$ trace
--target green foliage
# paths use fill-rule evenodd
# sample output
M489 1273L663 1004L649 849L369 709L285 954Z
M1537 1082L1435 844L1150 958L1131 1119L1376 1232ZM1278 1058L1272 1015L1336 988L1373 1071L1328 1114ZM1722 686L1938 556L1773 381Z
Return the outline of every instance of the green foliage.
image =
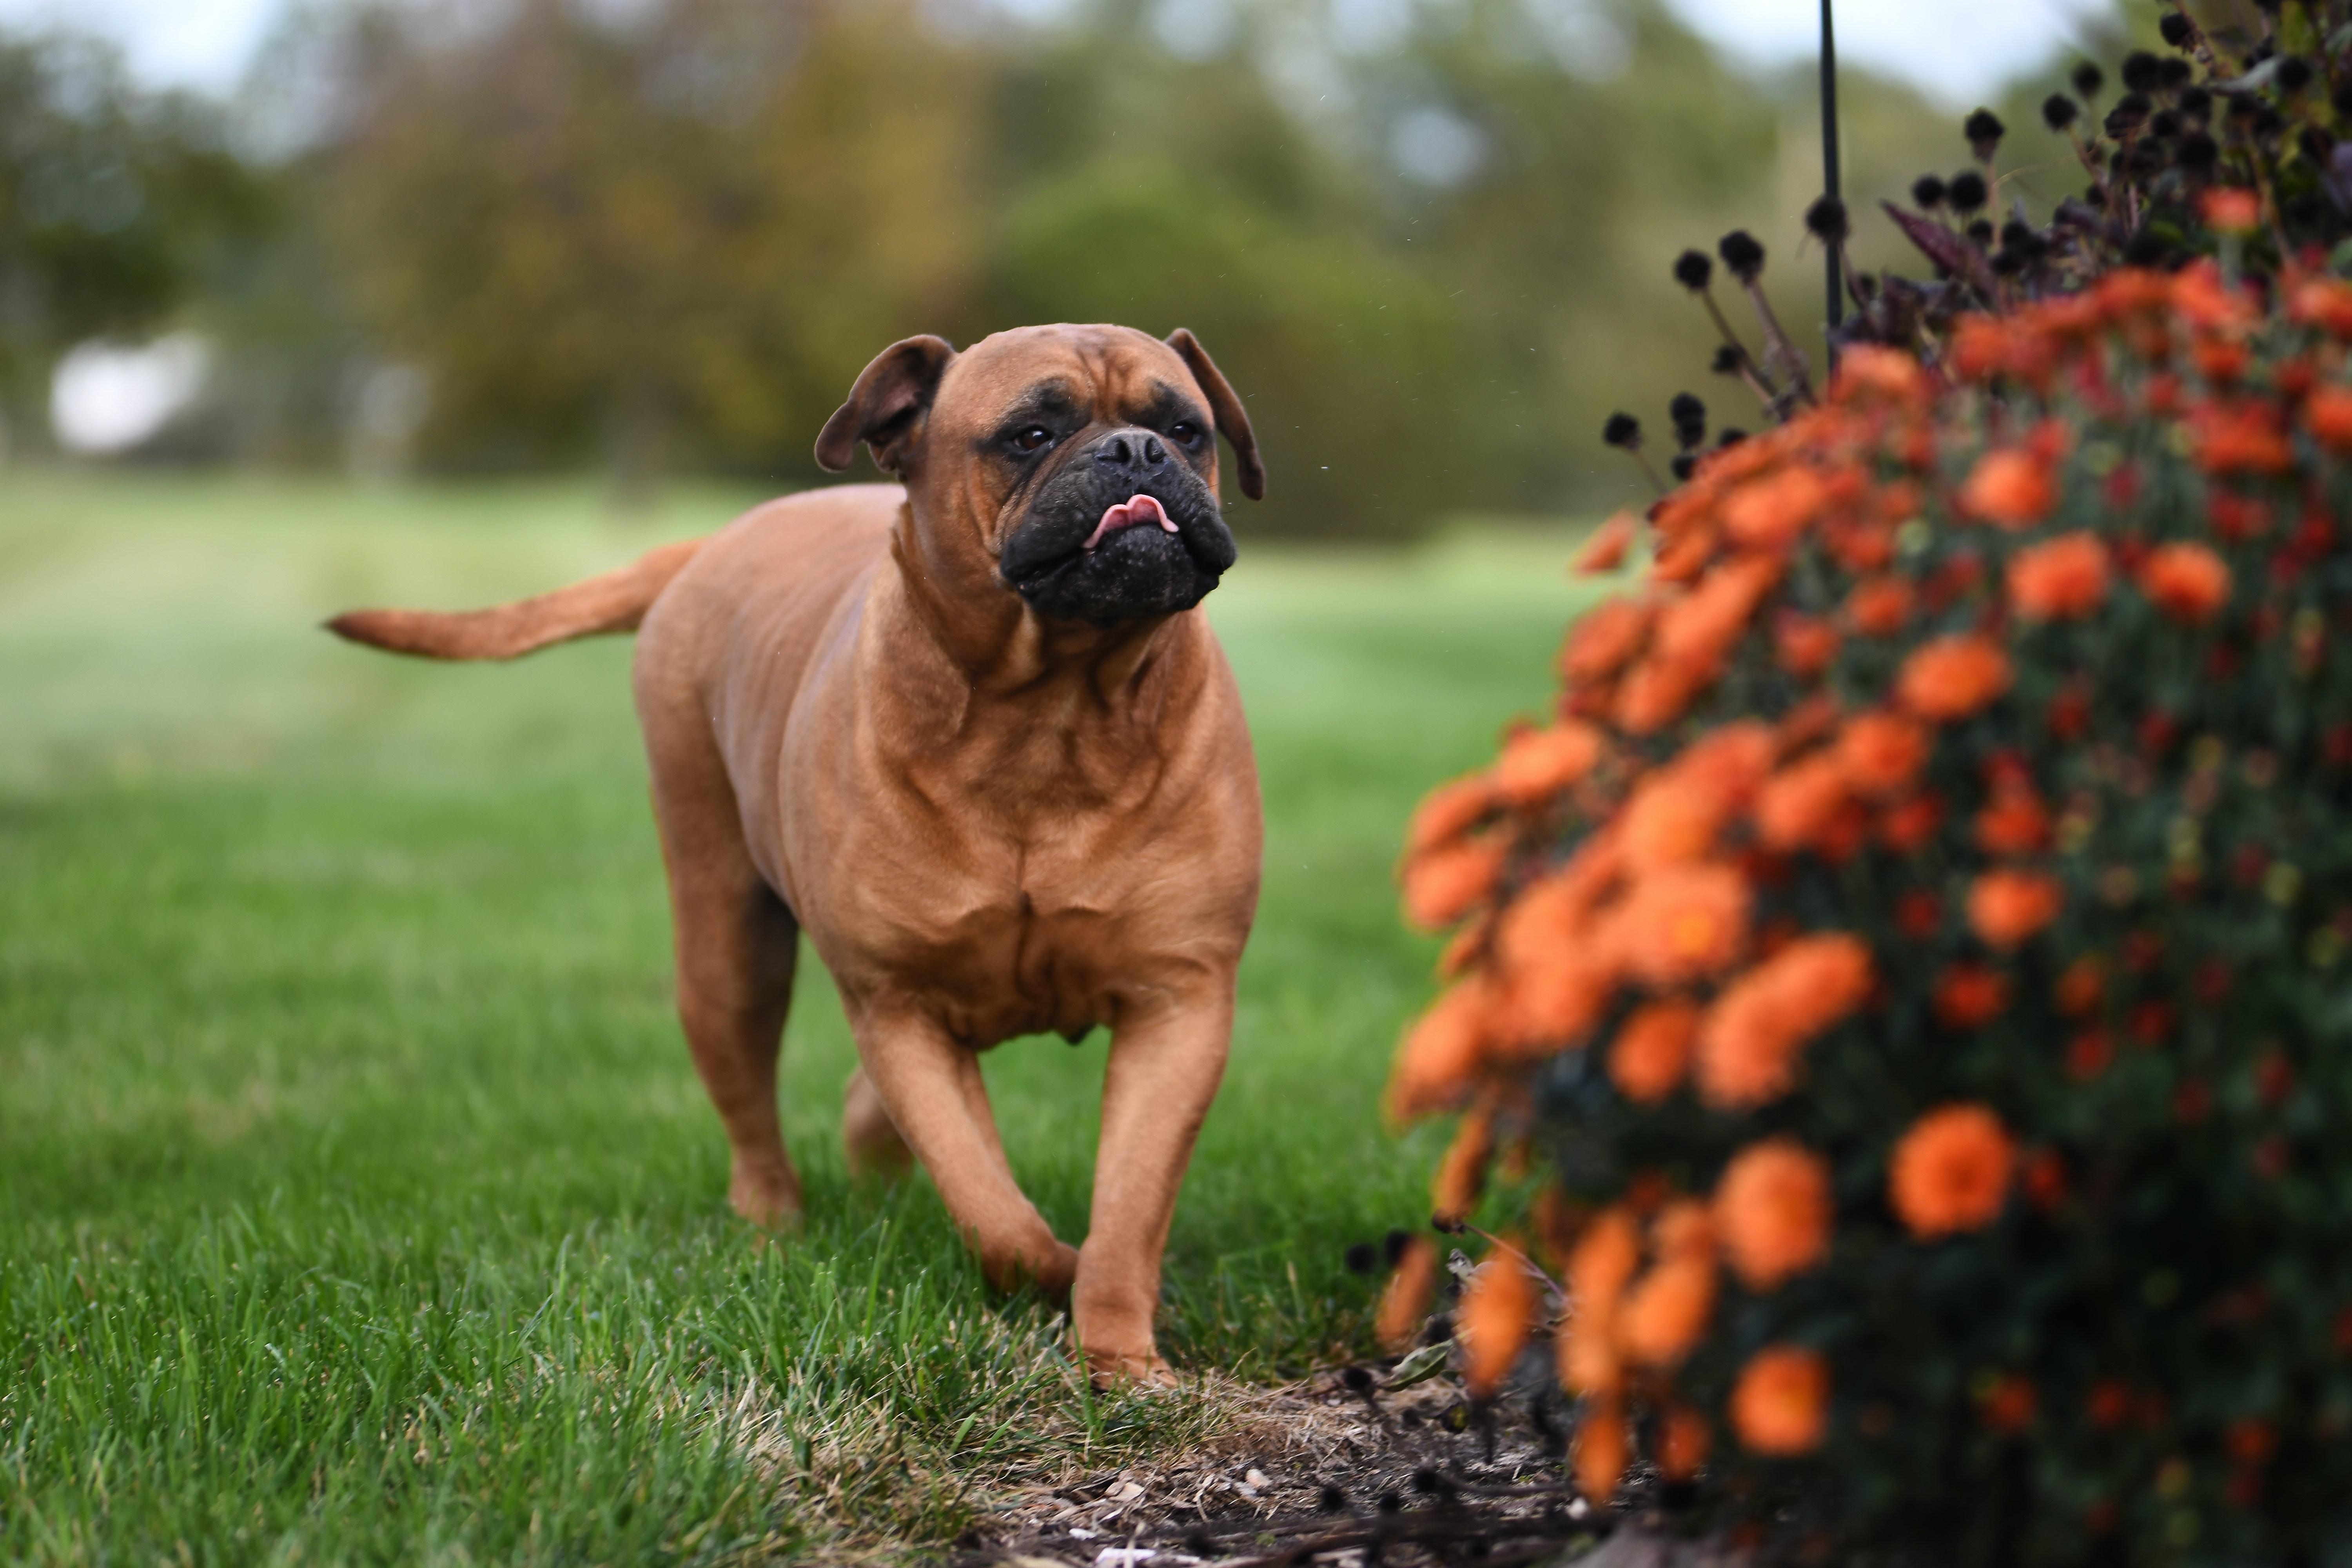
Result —
M55 39L0 38L0 437L10 424L38 431L48 371L56 357L78 341L144 332L163 321L220 263L223 250L255 233L268 214L261 184L225 145L218 115L183 97L144 95L130 85L114 56L100 47Z

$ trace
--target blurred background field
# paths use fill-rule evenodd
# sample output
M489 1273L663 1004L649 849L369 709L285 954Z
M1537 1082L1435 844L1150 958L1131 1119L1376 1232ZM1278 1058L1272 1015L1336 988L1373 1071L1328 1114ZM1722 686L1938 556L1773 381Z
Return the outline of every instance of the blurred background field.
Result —
M1675 252L1747 226L1775 258L1767 278L1801 347L1819 346L1820 258L1800 219L1822 182L1814 82L1801 60L1765 66L1708 40L1810 39L1811 0L333 0L272 9L255 0L0 0L0 411L19 459L53 451L370 476L588 472L628 505L682 476L771 487L813 481L812 436L870 355L915 331L963 342L1028 321L1102 320L1199 332L1247 399L1276 478L1256 531L1360 540L1412 536L1457 512L1579 517L1637 493L1592 437L1614 405L1656 417L1673 391L1696 386L1730 426L1755 422L1736 383L1706 376L1711 331L1667 275ZM1862 59L1843 73L1845 188L1861 205L1856 262L1894 259L1892 231L1868 204L1968 163L1959 111L1990 100L2011 121L1998 205L2047 211L2072 161L2032 108L2083 46L2108 58L2135 16L2088 0L1903 6L1848 0ZM239 69L199 92L160 85L150 31L186 33L208 14L248 39ZM111 19L121 38L36 28L42 18Z
M740 498L714 487L673 487L658 509L616 523L584 483L470 482L373 494L309 479L0 476L0 1557L81 1561L194 1544L198 1560L409 1558L436 1541L450 1553L605 1561L951 1538L1001 1468L1187 1440L1208 1417L1201 1403L1095 1408L1071 1391L1041 1312L992 1300L925 1190L853 1189L834 1139L851 1044L820 968L807 964L784 1052L786 1131L812 1190L807 1236L762 1255L723 1210L724 1151L670 1012L667 917L626 680L625 639L568 647L511 667L442 667L383 659L316 631L320 615L357 600L477 601L571 577L724 520ZM1166 1342L1184 1365L1275 1377L1359 1346L1370 1283L1342 1268L1344 1247L1418 1217L1425 1158L1393 1159L1375 1104L1397 1023L1419 1000L1432 945L1397 926L1389 876L1398 824L1427 781L1482 755L1500 723L1545 701L1547 653L1591 591L1563 577L1564 536L1482 532L1379 550L1254 548L1211 604L1255 720L1269 818L1265 900L1245 970L1233 1068L1187 1189L1170 1257ZM1084 1224L1101 1038L1014 1042L987 1066L1017 1169L1065 1235Z

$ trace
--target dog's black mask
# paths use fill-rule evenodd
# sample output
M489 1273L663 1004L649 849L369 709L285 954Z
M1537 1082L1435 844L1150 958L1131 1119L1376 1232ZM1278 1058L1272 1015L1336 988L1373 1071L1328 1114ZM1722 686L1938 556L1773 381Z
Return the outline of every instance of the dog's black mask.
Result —
M1235 542L1223 517L1216 495L1194 467L1204 459L1184 450L1181 438L1131 426L1073 439L1050 466L1041 462L1033 495L1005 540L999 559L1000 576L1042 616L1105 626L1187 610L1205 597L1238 556ZM1193 446L1216 438L1202 424Z

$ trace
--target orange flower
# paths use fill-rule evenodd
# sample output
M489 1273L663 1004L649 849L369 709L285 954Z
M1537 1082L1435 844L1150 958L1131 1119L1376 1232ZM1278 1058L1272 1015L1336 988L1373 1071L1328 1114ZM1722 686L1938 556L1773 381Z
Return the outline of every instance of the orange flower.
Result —
M1635 736L1654 733L1682 716L1693 698L1717 677L1715 668L1652 657L1634 666L1624 677L1613 710L1615 723Z
M1513 971L1505 992L1496 1031L1510 1060L1527 1060L1550 1055L1577 1042L1601 1021L1613 995L1618 973L1595 946L1560 949L1523 968Z
M1745 879L1735 868L1717 865L1674 867L1651 873L1636 882L1612 921L1618 953L1626 970L1638 978L1658 986L1682 984L1717 973L1737 961L1746 943L1750 894Z
M1384 1289L1376 1313L1375 1331L1381 1343L1392 1350L1403 1350L1418 1338L1433 1296L1439 1263L1434 1247L1425 1236L1414 1236L1407 1242Z
M1829 1166L1822 1157L1784 1135L1748 1146L1728 1163L1717 1185L1714 1206L1730 1267L1751 1290L1767 1291L1818 1263L1827 1254L1832 1207Z
M1582 779L1601 757L1603 742L1600 732L1588 725L1570 721L1549 728L1525 730L1511 738L1493 772L1494 793L1510 805L1523 806L1538 804Z
M1507 970L1534 968L1584 942L1583 928L1590 913L1620 875L1619 835L1605 830L1586 839L1561 868L1527 886L1503 910L1497 924L1496 944Z
M2052 832L2049 816L2038 795L2030 785L2011 784L1996 788L1989 804L1979 813L1975 824L1978 845L1989 855L2019 856L2039 853L2046 847Z
M1829 1371L1817 1352L1780 1343L1759 1350L1742 1369L1729 1400L1730 1422L1742 1445L1753 1452L1770 1457L1791 1457L1810 1452L1821 1444L1826 1426Z
M2006 1374L1996 1379L1979 1398L1979 1413L1989 1429L2005 1436L2019 1434L2032 1425L2039 1403L2034 1384L2017 1374Z
M2030 621L2078 618L2093 613L2104 601L2109 583L2109 552L2095 533L2077 531L2022 550L2011 559L2007 568L2008 596L2012 609L2023 619Z
M1811 679L1826 668L1838 651L1841 639L1835 626L1823 619L1784 610L1773 629L1779 662L1783 669L1799 679Z
M2074 960L2061 974L2054 987L2054 999L2059 1011L2067 1016L2081 1017L2096 1009L2104 996L2105 976L2105 963L2096 955L2088 955Z
M1873 396L1897 403L1910 403L1927 392L1927 381L1916 358L1899 350L1867 344L1853 344L1839 355L1831 395L1841 403L1866 402Z
M1696 1055L1696 1079L1701 1096L1709 1105L1726 1109L1753 1107L1777 1099L1792 1086L1797 1056L1811 1039L1852 1013L1868 994L1874 974L1867 949L1856 937L1830 931L1795 940L1730 984L1709 1008L1701 1025Z
M2332 384L2315 388L2303 405L2303 416L2305 426L2319 444L2339 454L2352 452L2352 387Z
M1491 1110L1483 1104L1465 1114L1433 1177L1432 1191L1432 1215L1450 1224L1464 1220L1474 1210L1483 1192L1493 1152L1493 1119Z
M1638 1364L1664 1371L1680 1364L1701 1337L1713 1312L1716 1291L1715 1266L1709 1256L1700 1254L1664 1258L1651 1269L1631 1289L1621 1307L1619 1338L1628 1357Z
M1782 567L1777 558L1748 556L1724 563L1705 575L1693 593L1665 605L1658 613L1653 656L1702 669L1713 670L1747 629L1761 599L1777 584Z
M1889 1167L1889 1198L1897 1215L1915 1236L1923 1240L1983 1227L1996 1219L2004 1205L2015 1162L2014 1144L1995 1113L1980 1104L1955 1104L1928 1112L1913 1124L1895 1147Z
M2250 401L2231 405L2213 403L2193 411L2189 422L2195 446L2197 463L2210 474L2280 474L2294 468L2294 453L2274 410L2263 404Z
M1669 1481L1679 1482L1690 1480L1704 1463L1711 1446L1712 1431L1705 1416L1687 1405L1675 1405L1665 1410L1659 1422L1656 1461L1660 1473Z
M2242 234L2252 232L2259 226L2261 219L2261 202L2257 191L2242 187L2216 186L2204 191L2200 202L2201 213L2207 224L2217 230Z
M1809 467L1792 466L1774 474L1749 481L1728 495L1719 510L1727 532L1734 542L1751 548L1774 549L1791 542L1817 518L1829 497L1829 486Z
M1945 819L1945 806L1941 798L1929 793L1910 796L1886 808L1878 824L1880 842L1892 852L1906 856L1916 853L1933 839Z
M2289 294L2289 314L2300 323L2319 327L2339 339L2352 338L2352 284L2323 275L2312 275L2294 286Z
M1403 905L1407 919L1420 929L1434 931L1453 923L1490 893L1503 868L1507 847L1500 839L1450 842L1416 854L1407 862L1403 876Z
M1639 650L1651 626L1654 608L1646 604L1621 598L1610 600L1589 612L1575 624L1563 647L1560 663L1562 675L1572 683L1590 683L1615 675Z
M2057 489L2048 463L2036 454L2020 447L1988 451L1978 461L1958 494L1958 503L1966 513L2006 529L2021 530L2042 521L2057 504Z
M1983 1026L2006 1010L2011 997L2010 983L2000 972L1982 963L1962 962L1945 968L1935 984L1933 1007L1940 1022L1956 1030L1972 1030Z
M1537 1300L1525 1260L1516 1248L1505 1244L1495 1248L1466 1282L1454 1316L1464 1343L1464 1383L1475 1399L1490 1398L1507 1376L1533 1325Z
M1713 791L1732 810L1742 805L1771 767L1779 742L1771 726L1751 718L1719 725L1688 746L1670 765L1671 774Z
M2063 907L2063 892L2059 883L2047 874L1999 868L1979 875L1971 885L1966 906L1971 930L1989 945L2003 951L2014 949L2049 925Z
M1461 1103L1482 1063L1490 1031L1491 998L1485 981L1473 977L1444 994L1406 1032L1392 1069L1387 1098L1389 1115L1400 1121Z
M1620 1027L1611 1048L1607 1068L1612 1082L1629 1100L1648 1105L1663 1100L1680 1083L1685 1074L1699 1019L1698 1007L1689 1001L1677 999L1650 1003L1634 1011Z
M1691 771L1670 768L1651 775L1635 789L1619 818L1625 860L1635 870L1653 870L1701 858L1711 851L1727 810L1724 792Z
M1559 1372L1564 1389L1594 1397L1612 1397L1622 1385L1622 1369L1614 1349L1617 1305L1639 1262L1640 1235L1631 1212L1621 1204L1596 1215L1570 1254L1566 1273L1571 1310L1562 1319L1555 1340Z
M1575 1443L1574 1469L1579 1490L1592 1502L1604 1505L1612 1495L1628 1464L1630 1451L1625 1419L1613 1397L1587 1412L1578 1423Z
M2186 625L2206 621L2227 602L2232 588L2229 566L2210 548L2193 542L2175 542L2152 549L2138 568L2137 577L2142 589L2165 615Z
M1901 793L1911 785L1927 758L1930 736L1916 721L1892 712L1870 712L1850 719L1839 732L1832 752L1850 789L1859 795L1881 798Z
M1639 518L1632 511L1619 511L1597 528L1575 560L1571 570L1580 574L1594 574L1616 570L1622 563L1639 525Z
M1759 840L1769 848L1792 852L1815 846L1851 798L1843 768L1836 755L1824 752L1816 753L1780 771L1767 781L1758 792L1753 812Z
M1485 773L1475 773L1437 785L1424 796L1413 814L1407 837L1408 853L1423 852L1455 837L1477 823L1494 805L1494 791Z
M1902 629L1911 615L1913 593L1907 581L1896 575L1882 575L1859 582L1848 595L1843 607L1847 621L1861 634L1874 637L1892 637Z
M1959 635L1937 638L1916 648L1905 661L1897 676L1897 693L1904 706L1932 721L1952 721L1979 713L2009 689L2014 676L2009 658L1998 645L1979 635Z

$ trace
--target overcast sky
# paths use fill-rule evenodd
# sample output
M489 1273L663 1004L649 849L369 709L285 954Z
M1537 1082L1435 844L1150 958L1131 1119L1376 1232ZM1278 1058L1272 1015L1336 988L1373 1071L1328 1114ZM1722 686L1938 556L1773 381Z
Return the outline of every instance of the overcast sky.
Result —
M2073 17L2106 10L2101 0L1837 0L1840 57L1908 79L1949 104L1972 100L2075 37ZM234 83L283 0L0 0L0 26L68 21L109 33L122 42L137 72L151 81L219 90ZM1817 37L1818 0L1665 0L1689 23L1742 59L1775 65L1811 55Z

